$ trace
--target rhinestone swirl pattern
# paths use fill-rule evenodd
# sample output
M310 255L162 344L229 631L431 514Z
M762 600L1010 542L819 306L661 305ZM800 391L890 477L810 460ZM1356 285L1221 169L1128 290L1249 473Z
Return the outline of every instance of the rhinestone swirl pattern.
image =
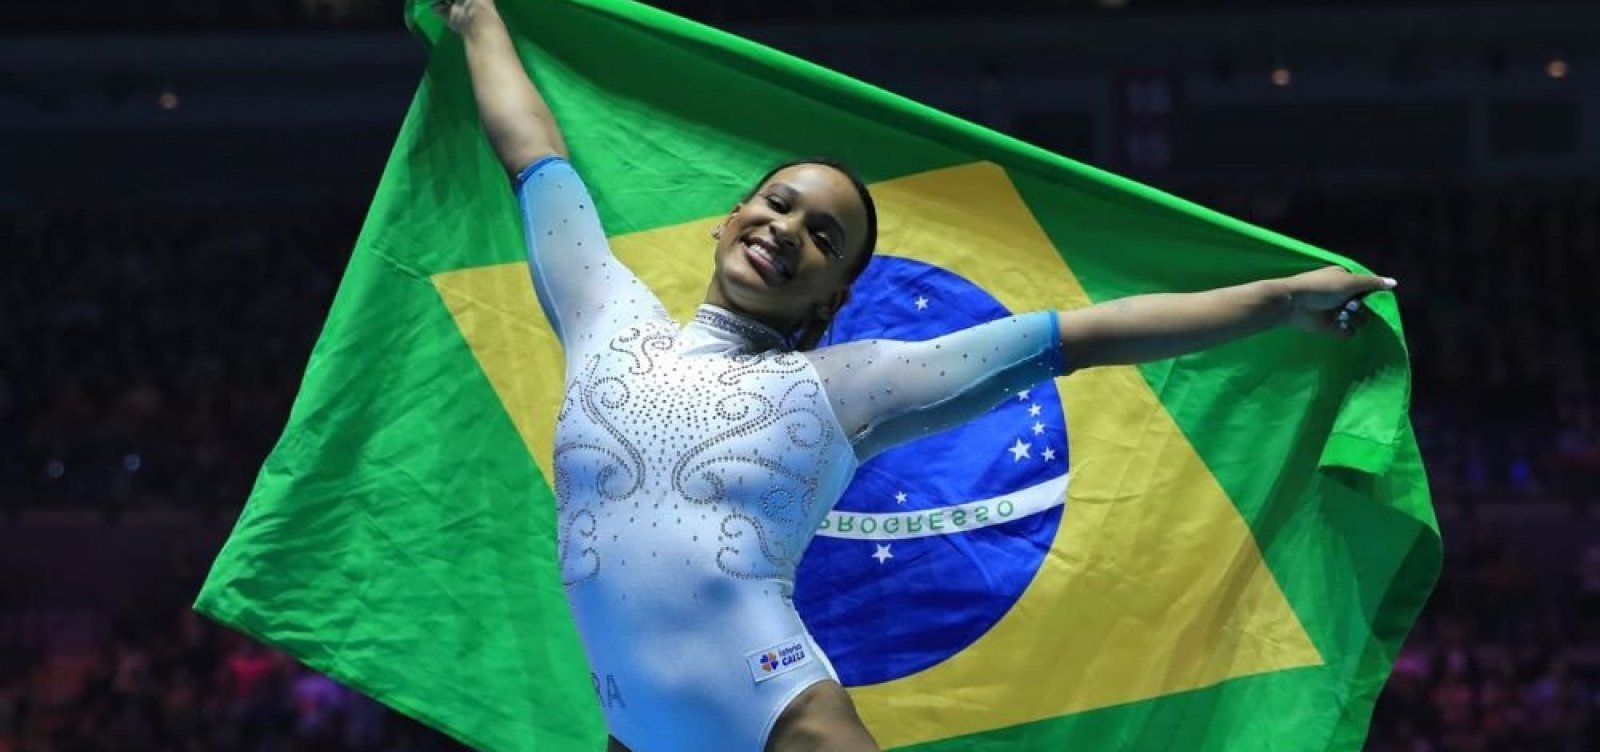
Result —
M670 581L700 593L707 578L768 579L790 584L800 555L855 469L855 458L812 365L804 356L776 348L783 340L773 329L704 306L681 331L669 321L646 319L631 324L574 362L557 425L553 477L557 499L557 556L565 583L571 587L594 581L604 589L610 571L649 567L652 581ZM625 601L627 593L619 587L614 597Z

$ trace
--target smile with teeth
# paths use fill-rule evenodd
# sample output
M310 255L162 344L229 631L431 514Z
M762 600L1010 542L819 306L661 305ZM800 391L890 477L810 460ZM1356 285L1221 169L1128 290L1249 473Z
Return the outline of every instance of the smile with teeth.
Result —
M764 242L757 240L750 240L743 243L746 253L755 260L783 279L793 278L793 270L788 260L777 255Z

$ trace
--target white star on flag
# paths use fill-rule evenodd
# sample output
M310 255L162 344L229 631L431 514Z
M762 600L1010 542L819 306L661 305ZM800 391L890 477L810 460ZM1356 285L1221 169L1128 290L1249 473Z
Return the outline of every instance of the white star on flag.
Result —
M1029 397L1031 389L1024 389L1017 392L1017 397L1019 400L1026 401Z
M876 559L880 565L884 564L887 559L893 558L890 548L891 544L876 544L876 552L870 556Z
M928 307L929 301L926 297L920 295L915 299L914 304L919 311L924 310Z
M1029 405L1029 417L1038 417L1040 414L1041 408L1042 407L1036 404Z
M904 504L907 500L907 494L902 491L896 493L895 498L897 503Z
M1043 451L1042 455L1044 460L1048 462L1053 460L1055 457L1055 450L1047 446Z
M1032 431L1034 435L1039 435L1045 430L1045 426L1040 422L1036 421L1032 426Z
M1030 454L1031 444L1023 442L1019 437L1015 444L1007 450L1013 454L1015 462L1031 456Z

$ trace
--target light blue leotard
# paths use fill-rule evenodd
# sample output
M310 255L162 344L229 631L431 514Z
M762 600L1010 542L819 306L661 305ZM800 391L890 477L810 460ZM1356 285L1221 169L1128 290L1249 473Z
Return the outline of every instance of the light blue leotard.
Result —
M1053 312L1008 317L925 342L859 341L803 353L787 351L777 331L722 309L703 305L686 327L671 320L655 296L612 255L586 188L567 161L548 157L528 167L516 179L535 291L566 352L565 395L556 426L554 461L559 560L564 584L593 673L595 688L612 735L636 752L760 752L780 712L804 689L836 674L798 617L791 599L795 568L805 548L862 460L890 446L974 418L1019 389L1065 372Z

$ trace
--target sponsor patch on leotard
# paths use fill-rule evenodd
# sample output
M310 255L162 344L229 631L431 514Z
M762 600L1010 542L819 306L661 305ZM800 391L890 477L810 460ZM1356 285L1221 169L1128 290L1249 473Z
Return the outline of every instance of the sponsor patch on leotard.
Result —
M808 664L813 660L812 652L807 643L798 636L767 648L746 654L747 663L755 681L760 682L783 674Z

